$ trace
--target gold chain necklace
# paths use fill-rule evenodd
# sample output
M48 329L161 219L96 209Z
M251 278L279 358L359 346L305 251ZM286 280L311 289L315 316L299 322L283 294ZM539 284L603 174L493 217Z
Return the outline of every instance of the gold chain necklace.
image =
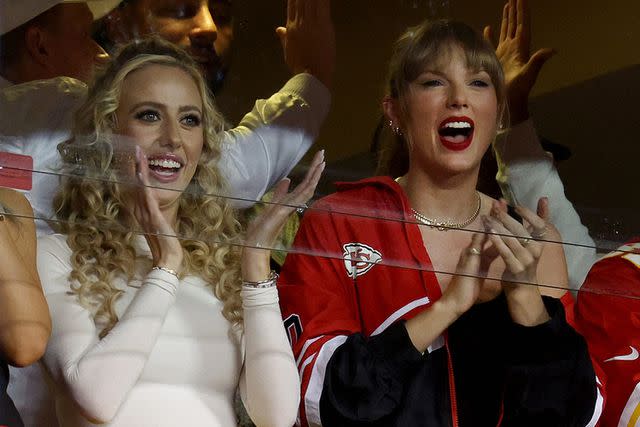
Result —
M439 231L446 231L452 228L457 229L461 229L465 227L471 223L476 219L480 212L482 203L480 194L476 190L477 202L477 207L474 213L467 219L461 222L454 222L447 220L437 220L429 218L412 208L412 212L415 218L420 222L425 225L435 228Z

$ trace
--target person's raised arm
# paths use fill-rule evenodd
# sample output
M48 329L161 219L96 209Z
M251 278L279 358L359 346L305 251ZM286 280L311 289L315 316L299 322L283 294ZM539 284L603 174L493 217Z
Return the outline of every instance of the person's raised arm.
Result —
M514 126L528 119L529 115L528 107L529 95L544 64L555 54L555 50L551 48L543 48L536 50L532 55L530 51L531 37L531 25L530 10L526 0L510 0L504 6L498 45L496 49L496 54L502 64L505 76L510 119L510 125ZM491 27L487 26L484 30L484 37L491 42L492 32Z
M251 419L258 425L281 426L294 425L299 402L300 381L295 362L282 321L275 276L270 275L270 250L287 219L295 210L297 206L302 206L311 198L325 165L323 151L316 154L304 179L291 193L287 193L290 181L286 178L276 186L272 200L252 222L248 228L244 245L241 264L243 287L241 293L243 303L244 337L246 352L240 383L241 394Z
M498 163L498 173L496 178L506 199L513 205L522 205L535 211L540 198L547 197L550 205L549 221L555 225L561 234L569 271L569 284L571 289L578 289L596 257L595 244L572 204L566 197L563 184L550 154L546 153L541 145L529 116L528 104L530 93L544 64L556 52L550 48L543 48L530 53L531 33L531 20L527 0L511 0L504 6L498 46L495 51L504 69L506 83L510 122L503 125L511 127L497 138L493 146ZM491 27L485 27L485 38L491 38Z
M219 164L223 173L227 178L236 207L246 207L259 200L266 191L286 176L300 160L314 142L328 113L330 104L330 90L335 64L335 39L329 0L288 0L286 27L278 27L277 32L283 45L285 61L293 76L281 89L269 98L256 101L253 110L245 116L237 127L224 132L224 144Z
M480 276L482 249L487 236L482 233L475 233L469 246L463 250L459 259L455 274L447 288L444 292L442 298L416 316L407 321L405 325L412 343L419 352L424 353L433 342L454 322L474 305L480 293L482 286Z
M490 216L483 217L490 242L499 257L504 261L505 269L502 279L508 309L512 322L508 325L504 355L507 365L505 376L502 421L500 425L511 426L556 425L582 427L598 417L597 397L598 389L595 375L585 340L567 322L561 300L542 295L542 291L548 294L550 290L535 285L548 273L557 280L566 282L567 271L561 254L554 259L543 260L543 247L548 244L536 238L542 234L549 232L549 226L544 218L525 208L516 207L517 213L521 215L528 227L512 218L498 202L494 202Z
M0 355L11 365L21 367L35 363L44 353L51 330L51 323L48 307L42 291L36 265L36 240L32 209L25 197L18 193L8 189L0 189L0 252L0 324Z
M327 88L331 89L332 85L336 59L336 50L335 33L331 18L330 0L288 0L286 27L278 27L276 31L283 47L285 61L292 74L307 73L312 74L322 82Z

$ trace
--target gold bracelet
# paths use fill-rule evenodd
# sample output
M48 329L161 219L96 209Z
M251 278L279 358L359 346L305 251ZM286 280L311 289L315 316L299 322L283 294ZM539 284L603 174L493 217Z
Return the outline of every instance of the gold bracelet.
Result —
M264 288L268 288L276 286L277 280L279 276L275 271L271 270L270 274L268 278L264 280L255 282L249 281L243 281L241 285L253 288L257 288L261 289Z
M153 265L152 270L156 270L163 271L172 275L176 277L177 278L179 278L178 272L172 269L166 267L160 266L154 266Z

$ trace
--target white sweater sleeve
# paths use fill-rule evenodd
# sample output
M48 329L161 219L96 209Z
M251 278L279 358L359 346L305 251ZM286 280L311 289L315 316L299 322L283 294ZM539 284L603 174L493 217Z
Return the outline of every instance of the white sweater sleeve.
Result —
M104 423L114 418L119 408L137 381L155 344L168 310L174 302L178 281L176 277L163 271L152 270L144 280L142 285L114 328L102 339L97 338L101 330L95 325L91 312L79 304L75 295L71 295L68 277L70 270L69 256L71 252L60 235L46 237L40 240L38 250L38 264L39 272L51 313L53 328L48 347L43 360L46 367L57 384L67 390L85 417L94 422Z
M550 154L543 151L531 119L515 126L496 140L494 148L498 162L497 180L501 187L503 195L512 203L518 203L535 211L539 198L547 196L549 200L551 221L558 229L565 243L564 248L568 266L570 288L575 290L580 287L592 265L597 260L595 244L587 229L581 222L580 218L573 205L566 197L563 184Z
M246 354L240 381L240 390L242 399L253 422L259 427L289 427L295 424L299 401L300 382L294 358L283 324L278 301L278 295L276 287L264 289L252 289L244 287L241 293L244 311L244 335Z
M219 163L222 173L229 183L230 193L235 207L242 208L248 207L260 199L265 192L289 173L311 146L318 135L322 124L328 113L330 102L330 92L316 77L302 72L291 78L282 89L269 98L256 101L253 110L245 116L237 127L225 132L221 156Z

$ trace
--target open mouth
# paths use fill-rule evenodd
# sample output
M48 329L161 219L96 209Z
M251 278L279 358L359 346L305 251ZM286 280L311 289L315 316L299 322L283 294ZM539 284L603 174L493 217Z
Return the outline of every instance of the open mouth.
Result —
M171 153L165 153L163 154L155 155L148 157L148 166L151 174L157 179L163 182L170 182L176 180L179 176L185 162L177 156Z
M466 149L472 142L474 130L474 121L467 117L451 117L441 122L438 132L441 143L447 148L451 150L458 151Z

